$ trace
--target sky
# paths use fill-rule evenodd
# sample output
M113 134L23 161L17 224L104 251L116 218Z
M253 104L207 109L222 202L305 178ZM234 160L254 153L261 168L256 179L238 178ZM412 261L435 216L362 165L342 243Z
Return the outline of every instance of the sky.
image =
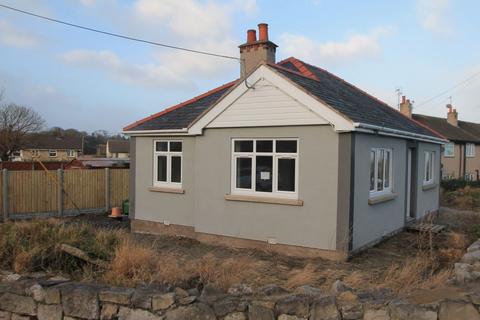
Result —
M0 3L65 21L152 41L239 57L238 46L246 41L246 29L256 28L259 22L269 23L269 38L278 45L277 61L293 56L326 69L395 107L398 101L397 88L414 102L414 113L445 117L450 96L461 120L480 122L480 42L478 37L480 4L479 0L409 0L399 1L309 0L299 1L250 0L208 1L186 0L64 0L0 0ZM238 61L188 53L124 40L81 30L27 16L0 8L0 87L5 90L4 101L32 107L45 119L48 127L56 126L90 131L106 130L112 133L121 132L124 126L239 77L240 67ZM460 83L456 89L444 92Z

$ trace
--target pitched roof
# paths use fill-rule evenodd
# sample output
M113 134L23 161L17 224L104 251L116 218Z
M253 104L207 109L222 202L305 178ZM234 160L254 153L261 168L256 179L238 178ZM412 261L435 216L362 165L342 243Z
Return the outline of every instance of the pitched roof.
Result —
M334 109L347 117L354 122L356 122L425 135L443 138L443 137L426 126L407 117L385 103L367 93L353 85L321 68L306 63L294 58L290 58L280 62L275 67L283 75Z
M129 140L115 140L111 139L107 141L107 143L109 148L109 152L114 153L129 153L129 148L130 144Z
M35 134L28 137L24 148L27 149L74 149L81 150L83 147L83 138L80 136L62 136L58 137L50 134Z
M413 114L413 119L426 125L439 132L448 139L454 141L465 142L469 142L480 143L480 124L462 121L458 121L458 127L452 125L444 118L430 116L417 114Z
M236 80L216 88L196 97L166 109L134 123L124 128L125 131L142 130L157 130L180 129L188 127L197 117L220 99L237 81Z
M270 66L282 75L305 91L328 105L352 121L397 130L439 138L444 138L443 136L416 121L405 116L393 108L342 79L322 69L292 57ZM134 123L124 128L125 131L142 130L157 130L180 129L186 128L190 125L204 112L212 106L233 87L238 79L199 96Z

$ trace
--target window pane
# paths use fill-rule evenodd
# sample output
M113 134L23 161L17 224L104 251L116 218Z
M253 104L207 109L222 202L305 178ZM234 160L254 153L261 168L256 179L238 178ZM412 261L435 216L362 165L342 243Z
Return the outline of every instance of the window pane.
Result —
M370 153L370 191L376 190L375 189L375 155L376 155L375 151L372 150Z
M249 140L242 140L240 141L235 141L234 151L237 152L253 152L253 141Z
M384 150L379 150L378 153L378 164L377 183L377 191L381 191L383 190L384 172Z
M290 191L295 192L295 159L284 159L280 158L278 161L278 191Z
M425 181L429 181L430 179L430 154L431 153L427 152L425 154Z
M283 153L296 153L297 151L297 141L295 140L277 140L276 143L276 152Z
M175 182L180 183L181 181L181 157L177 156L172 156L171 159L171 182Z
M182 150L182 142L170 142L170 151L175 152L181 152Z
M160 141L162 142L156 142L156 151L168 151L168 142L164 141Z
M237 158L236 161L236 187L239 188L251 189L252 185L251 179L252 169L252 158Z
M166 182L167 180L167 157L165 156L157 156L157 181L161 181Z
M273 156L256 156L256 183L255 187L256 191L268 192L272 192L272 182L273 160Z
M273 152L273 141L271 140L257 140L256 143L256 152Z
M385 151L385 181L384 186L385 188L389 188L390 186L390 162L391 152L389 151Z

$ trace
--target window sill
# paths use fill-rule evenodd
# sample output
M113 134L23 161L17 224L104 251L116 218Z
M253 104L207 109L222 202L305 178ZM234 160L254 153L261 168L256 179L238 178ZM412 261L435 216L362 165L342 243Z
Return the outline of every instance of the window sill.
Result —
M430 184L426 184L422 185L422 190L425 191L429 190L434 189L437 187L437 183L428 183Z
M249 202L260 203L277 204L284 205L299 206L303 206L303 200L280 198L260 197L256 196L236 195L229 194L225 195L225 200L230 201L238 201Z
M395 199L397 195L394 193L388 193L386 194L378 195L370 197L368 200L368 204L370 205L374 205L380 203L389 201Z
M176 188L156 187L149 187L148 190L152 192L170 193L179 194L184 194L185 192L185 190L184 189Z

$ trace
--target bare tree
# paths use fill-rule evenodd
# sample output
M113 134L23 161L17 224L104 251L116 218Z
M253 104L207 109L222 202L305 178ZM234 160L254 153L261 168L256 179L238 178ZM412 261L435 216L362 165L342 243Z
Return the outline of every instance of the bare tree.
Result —
M14 104L8 104L0 106L0 157L2 161L8 161L13 152L20 150L26 144L28 135L29 135L42 129L44 121L40 115L31 108Z

